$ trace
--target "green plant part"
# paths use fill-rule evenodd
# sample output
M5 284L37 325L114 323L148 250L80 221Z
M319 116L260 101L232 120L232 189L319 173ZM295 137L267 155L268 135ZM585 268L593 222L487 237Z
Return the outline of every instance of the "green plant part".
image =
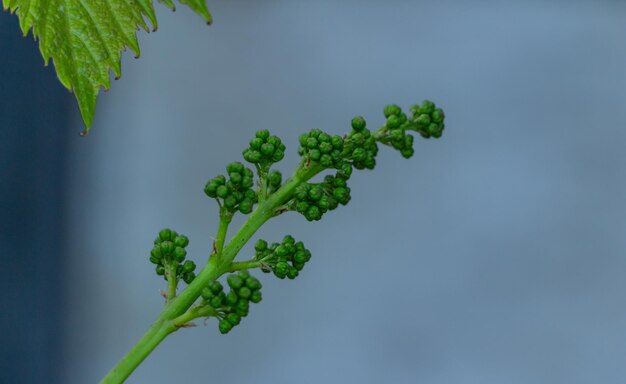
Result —
M209 180L205 187L205 193L220 205L220 221L214 246L206 265L196 275L195 264L186 258L187 238L169 229L160 231L150 255L150 261L156 264L156 273L168 281L167 301L165 307L152 326L120 362L111 370L101 383L122 383L165 337L181 329L189 327L194 319L215 317L221 334L229 333L249 315L250 303L259 303L262 299L260 281L251 275L250 270L257 268L266 273L272 273L280 279L295 279L311 259L311 252L299 241L288 235L279 242L270 244L264 240L257 240L254 247L254 256L248 260L234 261L242 248L266 221L290 211L298 212L310 221L319 220L328 212L350 202L351 191L348 185L353 169L373 169L376 165L376 157L381 144L398 150L404 158L414 155L412 131L426 138L439 138L444 130L444 114L428 100L420 105L411 106L409 117L396 104L384 107L385 125L371 132L362 117L355 117L351 124L352 130L344 136L331 135L319 130L313 130L301 136L299 153L302 158L290 177L283 182L281 173L270 168L284 157L285 147L279 139L264 130L257 133L243 153L244 159L256 166L256 183L254 172L238 161L227 165L227 176L220 175ZM237 214L249 215L245 222L227 243L226 238L232 218ZM320 183L310 181L324 172L328 172ZM178 294L180 280L189 285ZM226 275L227 293L219 279Z
M17 14L24 37L32 29L34 38L39 40L39 46L46 66L52 58L59 81L69 90L74 92L86 127L85 135L92 125L97 97L100 87L110 89L110 72L112 69L117 79L121 76L121 51L130 48L138 58L141 52L135 33L140 27L149 33L150 28L146 22L146 17L151 24L152 30L156 31L158 27L152 0L2 0L4 9ZM178 0L188 6L210 24L212 17L204 0ZM160 0L171 9L175 11L175 3L171 0Z

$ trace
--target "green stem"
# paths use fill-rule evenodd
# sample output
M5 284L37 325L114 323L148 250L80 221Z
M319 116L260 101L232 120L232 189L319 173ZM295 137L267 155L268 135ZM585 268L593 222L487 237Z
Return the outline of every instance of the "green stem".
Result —
M224 246L225 238L226 237L229 225L232 219L232 214L224 207L220 207L220 219L218 231L216 240L215 245L215 251L218 258L220 257Z
M236 262L232 262L229 269L228 268L228 272L233 272L237 271L242 270L257 268L261 265L261 261L257 260L247 260L249 261Z
M177 263L173 261L168 267L166 273L167 273L168 289L167 298L166 303L170 303L171 301L175 299L177 292L177 286L178 280L176 275Z
M121 361L107 374L100 383L103 384L114 384L123 383L134 370L170 333L174 332L177 328L170 323L165 321L161 315L157 320Z
M241 249L265 222L276 215L275 209L291 199L297 186L309 180L324 169L321 165L314 163L308 164L302 161L291 178L278 190L257 206L244 224L223 249L219 258L211 258L202 270L191 283L174 299L168 303L152 326L126 355L102 380L100 384L118 384L124 382L136 368L160 343L168 335L178 329L177 325L181 325L180 321L185 319L184 315L198 298L202 290L209 282L214 281L231 268L234 259ZM225 238L226 232L221 219L218 240L222 234Z
M208 317L210 316L217 317L219 312L215 309L206 305L203 305L192 308L188 311L182 315L171 320L175 327L179 328L184 326L191 321L197 318L202 317Z

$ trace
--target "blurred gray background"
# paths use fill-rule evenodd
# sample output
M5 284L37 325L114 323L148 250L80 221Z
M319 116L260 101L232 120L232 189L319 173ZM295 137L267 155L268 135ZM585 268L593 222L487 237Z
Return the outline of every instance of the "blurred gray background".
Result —
M383 123L382 106L392 102L407 107L428 97L446 110L447 128L442 140L417 140L415 157L405 161L395 152L383 147L376 170L357 173L352 179L353 201L314 224L291 212L269 223L254 237L276 242L288 233L305 242L315 257L296 281L281 281L263 274L264 299L229 336L219 335L215 320L169 337L133 374L128 383L623 383L626 376L626 152L626 3L615 1L488 2L436 1L261 1L210 1L215 23L210 28L183 6L174 14L160 7L160 31L149 35L140 32L141 60L125 54L122 79L100 98L92 133L83 140L74 135L83 129L74 110L74 127L60 132L68 146L63 208L62 284L59 307L58 380L63 383L96 383L137 341L164 305L158 291L165 286L147 261L153 238L166 225L190 236L190 256L203 265L217 228L217 206L203 194L203 184L239 156L256 129L267 129L283 138L289 154L277 167L288 174L296 163L297 136L315 126L337 134L345 132L353 115L362 114L373 128Z

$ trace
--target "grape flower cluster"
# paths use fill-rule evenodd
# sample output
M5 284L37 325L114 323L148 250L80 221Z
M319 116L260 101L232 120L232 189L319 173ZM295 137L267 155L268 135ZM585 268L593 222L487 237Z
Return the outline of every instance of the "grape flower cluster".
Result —
M154 241L154 246L150 253L150 261L156 265L156 273L167 280L170 274L174 279L181 279L188 284L194 280L196 266L194 262L190 260L185 260L187 254L186 250L189 240L185 235L179 234L175 231L170 229L162 229Z
M333 135L318 129L313 129L299 137L299 155L303 158L293 177L283 183L282 174L271 166L284 158L286 149L281 139L265 130L258 131L242 153L244 160L254 165L259 180L256 184L254 172L239 161L227 164L226 175L218 175L207 182L204 189L206 195L217 200L220 207L220 218L228 224L235 213L250 214L258 204L259 208L252 216L268 213L274 216L286 211L294 211L301 214L309 221L318 221L328 212L351 201L351 190L348 184L354 170L374 169L380 144L394 148L406 159L414 155L414 132L425 138L440 138L445 127L443 111L430 101L425 101L421 104L411 106L408 116L398 105L391 104L384 107L385 125L374 131L369 129L364 118L358 115L351 120L351 130L345 136ZM249 312L250 303L261 302L261 283L247 271L257 266L265 273L272 273L280 279L295 279L311 257L311 252L299 241L287 234L280 242L269 244L264 240L258 240L255 245L255 254L252 259L237 266L222 263L224 231L221 238L221 247L215 247L212 256L227 270L240 272L228 275L226 281L230 290L226 293L222 284L216 279L201 289L202 301L199 306L205 316L213 316L219 318L219 331L224 334L230 332ZM179 278L190 284L195 278L195 264L186 258L187 237L165 228L155 240L150 259L156 266L156 272L167 280ZM324 170L331 171L319 182L309 181ZM269 202L268 198L275 193L280 195ZM232 263L233 256L225 262Z
M282 243L273 243L269 246L266 240L258 240L255 245L255 259L261 263L261 270L267 273L273 272L275 276L281 279L287 278L292 279L296 278L305 265L311 258L311 252L307 249L301 241L296 242L292 236L288 235L283 238Z
M232 213L238 211L244 214L249 214L252 210L254 205L258 200L257 194L252 188L254 184L254 175L252 171L239 162L232 162L226 166L228 177L228 181L224 175L219 175L208 181L204 190L206 195L217 200L226 209Z
M254 138L249 143L249 147L243 151L243 156L245 160L251 163L256 164L263 169L265 169L270 165L283 159L285 154L284 152L286 148L279 137L270 135L269 130L259 130L256 133Z
M218 281L213 281L203 288L201 294L205 304L217 310L217 316L220 320L218 326L221 333L226 334L234 327L240 324L241 320L248 315L250 303L259 303L262 299L261 289L262 285L259 280L254 277L247 270L243 270L236 274L231 274L226 278L230 291L225 293L223 285Z

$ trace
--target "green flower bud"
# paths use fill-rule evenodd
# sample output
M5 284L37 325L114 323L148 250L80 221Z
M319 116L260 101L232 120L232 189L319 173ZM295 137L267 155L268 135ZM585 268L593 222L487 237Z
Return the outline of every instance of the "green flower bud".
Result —
M163 265L157 265L155 269L156 270L156 274L160 276L163 276L165 272L165 269Z
M330 138L329 137L329 141L321 142L319 145L319 151L320 149L321 153L326 154L330 153L333 149L333 145L329 142L330 140Z
M319 200L321 197L323 193L323 189L316 185L312 187L311 187L308 192L308 197L312 200Z
M286 277L289 266L286 262L279 262L274 269L274 272L277 277L282 279Z
M209 305L214 308L219 308L222 306L222 302L223 298L219 296L215 296L209 300Z
M217 281L213 281L208 284L208 288L215 294L218 294L223 291L223 287L222 284Z
M239 206L239 209L242 214L248 214L252 212L253 207L253 203L250 199L246 199L242 201Z
M196 276L194 272L187 272L182 275L183 279L183 280L186 284L190 284L195 278Z
M336 188L333 192L333 197L339 202L345 205L349 200L350 198L347 188Z
M442 109L438 108L436 108L431 115L432 122L439 123L443 122L444 118L444 114Z
M280 186L282 182L282 175L279 171L275 170L272 170L269 175L269 181L270 185L274 188L276 188Z
M322 214L319 208L316 206L311 205L309 207L305 213L305 218L310 221L313 221L320 220Z
M187 253L185 249L181 247L176 247L174 251L174 259L179 262L182 262L185 258ZM195 265L194 263L194 267L195 269Z
M249 309L249 302L246 300L239 300L236 304L235 306L238 311L243 311L247 312Z
M281 148L282 147L284 148L280 139L276 136L271 136L265 141L268 143L272 145L277 149Z
M238 275L244 282L249 278L252 276L248 270L242 270L240 271L239 271Z
M351 124L352 128L356 131L360 131L364 129L366 127L366 123L365 119L361 116L357 116L352 119Z
M268 156L273 154L275 150L275 146L269 143L266 143L262 145L260 150L263 155Z
M229 285L232 289L239 289L243 284L244 283L242 278L237 275L233 274L232 274L227 277L227 281Z
M243 155L245 160L252 163L258 163L262 161L263 156L261 152L257 150L250 150L248 149L244 151Z
M204 287L201 292L201 294L204 300L207 301L214 297L214 293L212 291L209 287Z
M256 137L251 140L250 139L249 145L251 149L255 150L259 150L264 142L263 139Z
M262 295L261 291L257 290L258 291L253 291L253 292L250 298L250 301L256 304L257 303L259 303L262 299Z
M306 141L306 147L308 147L310 149L316 149L318 146L318 140L314 137L308 137Z
M360 147L354 150L352 154L352 159L357 162L363 161L366 157L366 153L364 149Z
M402 156L407 159L413 156L414 152L414 149L412 148L405 148L400 151Z
M294 254L294 262L301 263L305 263L309 260L307 260L307 255L305 251L299 251Z
M281 257L286 256L288 252L287 248L281 244L275 250L275 252L276 256Z
M320 157L319 161L322 166L326 168L331 168L333 165L333 159L330 155L326 154L324 154Z
M392 140L403 140L404 135L405 137L405 132L401 129L394 129L389 132L389 133Z
M308 210L309 206L309 204L305 201L299 201L296 205L295 207L296 211L303 214Z
M247 174L243 176L241 183L242 188L247 189L247 188L251 188L254 184L254 180L252 175L247 175Z
M384 107L384 116L387 118L392 115L397 115L401 113L402 112L400 107L398 105L394 104L390 104Z
M295 279L298 275L299 274L297 269L293 267L289 267L287 271L287 277L290 279Z
M234 313L229 313L226 317L226 321L227 321L234 326L238 325L241 321L241 317L238 314Z
M251 296L252 292L247 286L242 286L238 291L238 296L244 299L248 299Z
M307 184L300 184L296 189L294 194L297 200L303 200L307 198L308 194L308 190L310 186Z
M399 119L397 115L390 115L387 119L386 125L389 129L393 129L392 130L397 128L400 127L401 123L400 117Z
M261 252L267 249L268 243L267 245L267 241L260 239L256 242L255 246L255 250L258 252Z
M211 180L209 180L206 184L204 190L205 194L210 197L214 198L216 197L216 193L218 186L218 185Z
M245 168L243 164L239 162L231 162L233 163L229 163L226 168L228 174L235 173L241 174L243 173Z
M188 273L188 272L192 272L196 269L196 265L193 261L189 260L187 260L183 265L183 272Z
M162 241L168 241L172 239L176 236L174 231L173 231L170 229L167 228L162 230L159 233L159 237L161 240Z
M244 198L252 200L253 202L257 202L257 193L254 191L250 189L247 189L244 194Z
M236 206L237 202L237 199L231 194L224 199L224 206L228 209L232 209Z
M160 245L160 251L163 256L169 255L174 251L175 247L173 243L171 241L167 240L168 241L163 241Z
M269 131L264 129L265 130L260 130L256 131L255 136L263 141L266 141L269 137L270 136Z
M283 159L285 155L284 150L280 149L276 149L278 150L275 150L273 155L272 156L272 161L274 162L278 162Z
M344 141L342 137L338 135L335 135L331 137L331 143L333 147L334 148L338 150L344 149L343 148Z
M345 179L339 177L335 177L333 180L333 183L334 187L341 187L345 188L347 187L347 183Z
M219 323L219 331L223 334L227 334L233 327L233 326L229 321L225 320L221 320Z
M216 189L216 193L217 197L224 198L228 196L229 194L229 189L225 185L221 185Z
M321 157L321 152L317 149L311 149L309 152L309 157L314 161L318 161Z
M229 173L230 180L233 185L240 185L242 181L243 177L241 174L242 173L238 173L232 172L233 173Z
M174 244L177 246L185 248L189 243L189 239L184 235L178 235L174 240Z
M163 255L161 251L161 249L160 245L155 245L151 251L150 254L151 255L151 259L154 258L158 260L162 259Z
M435 107L435 104L432 102L428 100L425 100L419 108L419 110L418 110L420 114L426 114L430 115L434 111Z
M238 295L233 291L231 291L226 295L225 300L226 304L231 306L236 304L239 299Z
M426 126L430 124L431 122L430 116L425 114L421 114L416 120L417 123Z
M347 178L348 178L351 176L352 172L352 167L349 163L345 163L341 166L340 170L340 174Z
M262 285L259 280L254 277L250 276L246 281L246 285L250 290L255 291L260 290L262 287Z

